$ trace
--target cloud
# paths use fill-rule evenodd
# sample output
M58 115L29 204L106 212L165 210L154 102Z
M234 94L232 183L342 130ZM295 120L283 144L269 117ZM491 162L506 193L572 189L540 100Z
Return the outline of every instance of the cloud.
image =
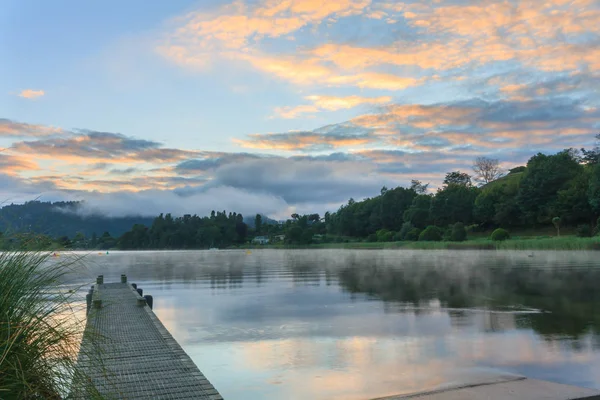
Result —
M500 153L527 146L553 151L568 147L581 147L589 144L600 127L600 108L590 107L583 101L561 97L521 101L510 101L506 100L488 101L476 99L428 105L410 104L391 104L380 107L379 112L361 115L342 123L329 125L310 131L249 135L247 139L235 141L241 146L266 150L318 152L345 147L354 147L353 151L358 152L366 148L389 148L418 153L430 151L457 154L467 154L471 157L488 153Z
M232 187L213 187L208 189L182 193L168 190L148 190L134 193L130 192L103 193L82 193L78 198L86 201L79 212L84 215L100 214L112 217L129 216L135 215L152 217L162 213L172 213L176 215L190 214L209 215L212 210L224 210L251 215L259 211L271 215L285 213L289 206L279 197L264 193L258 193Z
M17 96L29 99L35 99L41 97L45 95L45 91L41 90L26 89L21 91Z
M25 158L8 155L0 153L0 173L10 175L14 175L21 172L39 170L39 166L35 162Z
M159 52L179 65L206 70L208 62L246 62L259 71L297 85L352 86L362 88L399 90L440 80L451 80L456 73L472 71L480 67L508 67L520 71L532 69L539 73L596 71L600 66L600 12L596 0L550 0L541 4L536 0L486 0L478 3L443 0L428 3L383 1L379 2L345 0L326 5L313 1L266 0L253 3L237 2L221 7L212 13L191 12L173 21L173 26L159 47ZM351 15L351 24L378 33L376 37L355 37L344 30ZM291 38L304 44L291 50L285 43Z
M34 154L42 158L56 159L64 161L70 161L83 160L96 163L107 162L171 162L185 159L194 156L196 152L186 150L163 148L160 143L142 139L137 139L116 133L101 132L86 130L78 130L66 137L56 137L31 141L16 142L12 146L13 151L24 154Z
M223 165L240 162L246 160L263 158L269 156L246 153L233 153L211 152L200 152L197 158L185 160L175 166L174 171L180 174L184 175L201 173L211 171Z
M383 179L375 174L375 169L374 165L358 161L327 162L308 159L296 159L277 158L252 160L226 165L216 170L213 178L207 186L214 187L227 186L254 192L267 193L281 197L289 204L343 202L352 197L363 197L377 193L384 183Z
M306 105L302 105L291 107L278 107L275 109L275 113L282 118L293 119L303 114L314 113L325 110L328 111L333 111L352 108L365 104L382 104L391 102L392 98L390 96L370 97L364 97L355 95L342 97L334 96L311 95L309 96L305 96L305 99L310 101L314 104Z
M58 135L64 132L62 129L50 126L22 123L4 118L0 118L0 137L36 137Z
M296 132L269 134L255 134L249 135L247 140L239 139L234 139L235 143L247 148L291 151L321 151L344 147L361 146L375 141L369 134L356 134L352 132L335 134L318 133L314 131L312 132Z

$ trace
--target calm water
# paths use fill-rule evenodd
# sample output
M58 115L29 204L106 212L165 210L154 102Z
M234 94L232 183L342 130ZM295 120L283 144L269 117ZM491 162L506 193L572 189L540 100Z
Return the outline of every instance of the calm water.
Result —
M253 251L251 255L243 251L160 252L113 252L109 255L90 254L86 260L89 277L104 273L106 282L118 281L122 272L154 298L154 311L203 372L226 399L364 399L429 389L460 383L468 383L499 371L575 385L600 388L600 269L600 253L587 252L512 252L470 251L344 250Z

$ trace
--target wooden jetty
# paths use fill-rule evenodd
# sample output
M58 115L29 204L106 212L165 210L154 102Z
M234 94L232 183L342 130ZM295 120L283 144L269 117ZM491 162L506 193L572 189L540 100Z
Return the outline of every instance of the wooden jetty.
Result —
M87 297L88 309L87 322L79 354L75 381L69 399L88 399L93 397L94 392L106 399L195 399L222 400L221 396L184 351L152 311L151 306L152 300L151 296L142 296L143 292L133 284L127 283L127 276L121 275L121 283L103 283L103 276L99 276Z

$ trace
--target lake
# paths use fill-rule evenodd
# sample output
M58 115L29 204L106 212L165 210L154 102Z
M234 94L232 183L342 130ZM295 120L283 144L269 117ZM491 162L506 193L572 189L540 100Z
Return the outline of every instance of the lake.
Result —
M473 382L494 373L509 373L574 385L600 388L600 291L600 252L436 251L386 250L255 250L228 250L224 251L171 251L90 253L85 259L87 277L104 274L106 282L118 282L122 273L154 298L154 312L225 399L365 399Z

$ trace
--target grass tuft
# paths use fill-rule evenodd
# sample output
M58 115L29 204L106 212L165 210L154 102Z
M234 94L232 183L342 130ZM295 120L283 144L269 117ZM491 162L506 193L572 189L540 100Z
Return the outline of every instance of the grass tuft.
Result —
M83 327L82 322L75 317L74 298L77 291L64 285L78 260L73 258L62 259L57 262L49 260L50 253L42 252L0 252L0 399L59 399L66 396L77 373L75 368Z

